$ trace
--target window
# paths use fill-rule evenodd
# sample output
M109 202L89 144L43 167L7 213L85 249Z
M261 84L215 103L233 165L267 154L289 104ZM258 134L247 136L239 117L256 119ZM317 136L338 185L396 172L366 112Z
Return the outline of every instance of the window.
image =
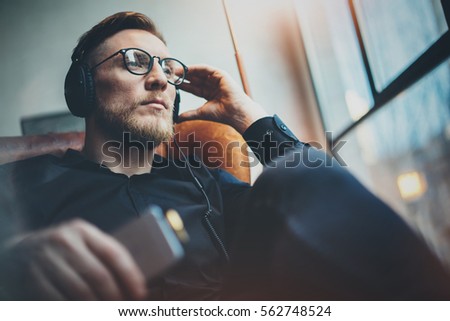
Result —
M300 24L325 129L346 142L339 153L350 169L365 185L389 204L424 236L436 253L450 266L450 197L450 61L449 34L447 22L449 9L446 1L432 0L298 0L297 5Z
M379 92L396 77L447 31L444 14L439 1L421 0L380 0L374 1L359 0L354 1L360 27L375 81L376 88Z
M348 126L351 122L360 118L368 109L373 102L370 93L369 84L365 75L362 56L357 43L357 37L351 19L346 0L310 0L302 1L298 0L297 6L301 28L310 67L313 77L325 127L329 131L339 132ZM347 106L347 100L359 102L358 109L349 110Z

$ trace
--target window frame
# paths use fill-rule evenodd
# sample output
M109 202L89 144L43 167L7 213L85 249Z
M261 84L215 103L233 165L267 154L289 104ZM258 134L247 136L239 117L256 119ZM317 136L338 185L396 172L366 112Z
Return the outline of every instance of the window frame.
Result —
M363 60L364 69L368 80L370 91L373 97L373 104L363 116L349 125L339 132L333 140L327 142L329 146L338 143L345 135L349 134L352 130L370 117L376 112L385 106L399 94L423 78L450 57L450 23L450 1L441 0L441 4L443 9L448 28L446 32L437 40L421 55L414 61L402 72L380 91L376 89L373 73L370 65L366 47L364 43L363 38L354 3L354 0L348 0L348 4L350 11L357 38L358 44Z

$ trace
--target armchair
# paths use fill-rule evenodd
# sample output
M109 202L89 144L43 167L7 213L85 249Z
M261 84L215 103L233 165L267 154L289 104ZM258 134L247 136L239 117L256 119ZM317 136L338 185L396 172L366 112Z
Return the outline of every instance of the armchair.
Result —
M181 148L185 154L194 154L204 162L207 166L225 169L239 179L246 182L250 182L250 169L248 166L248 156L242 136L232 128L226 125L205 121L198 120L181 123L175 126L175 136ZM14 137L0 137L0 164L11 162L45 154L52 154L58 156L62 156L67 149L81 150L84 143L84 132L70 132L68 133L51 133L43 135L20 136ZM163 144L159 146L156 152L162 156L180 157L176 147L172 142L169 144Z

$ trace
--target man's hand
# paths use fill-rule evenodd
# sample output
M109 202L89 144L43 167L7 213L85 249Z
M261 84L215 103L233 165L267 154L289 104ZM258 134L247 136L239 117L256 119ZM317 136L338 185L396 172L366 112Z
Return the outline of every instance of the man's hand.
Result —
M180 115L179 120L181 121L197 119L214 121L230 125L236 129L241 134L254 122L259 119L268 115L263 108L246 95L241 88L226 72L204 65L195 65L190 67L186 79L188 81L180 85L180 89L206 99L206 103L198 109L185 112Z
M142 273L127 250L116 240L85 221L77 219L68 223L29 234L23 237L17 238L10 242L7 249L13 269L19 279L14 281L14 290L19 295L28 299L71 300L108 300L141 299L145 298L147 293L146 281Z

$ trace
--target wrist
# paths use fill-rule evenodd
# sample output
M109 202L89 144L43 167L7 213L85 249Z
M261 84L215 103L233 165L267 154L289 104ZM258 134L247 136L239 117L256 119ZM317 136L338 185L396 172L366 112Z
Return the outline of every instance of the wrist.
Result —
M252 105L249 105L242 109L245 111L243 113L232 126L242 135L251 125L260 119L270 116L259 104L252 102Z

